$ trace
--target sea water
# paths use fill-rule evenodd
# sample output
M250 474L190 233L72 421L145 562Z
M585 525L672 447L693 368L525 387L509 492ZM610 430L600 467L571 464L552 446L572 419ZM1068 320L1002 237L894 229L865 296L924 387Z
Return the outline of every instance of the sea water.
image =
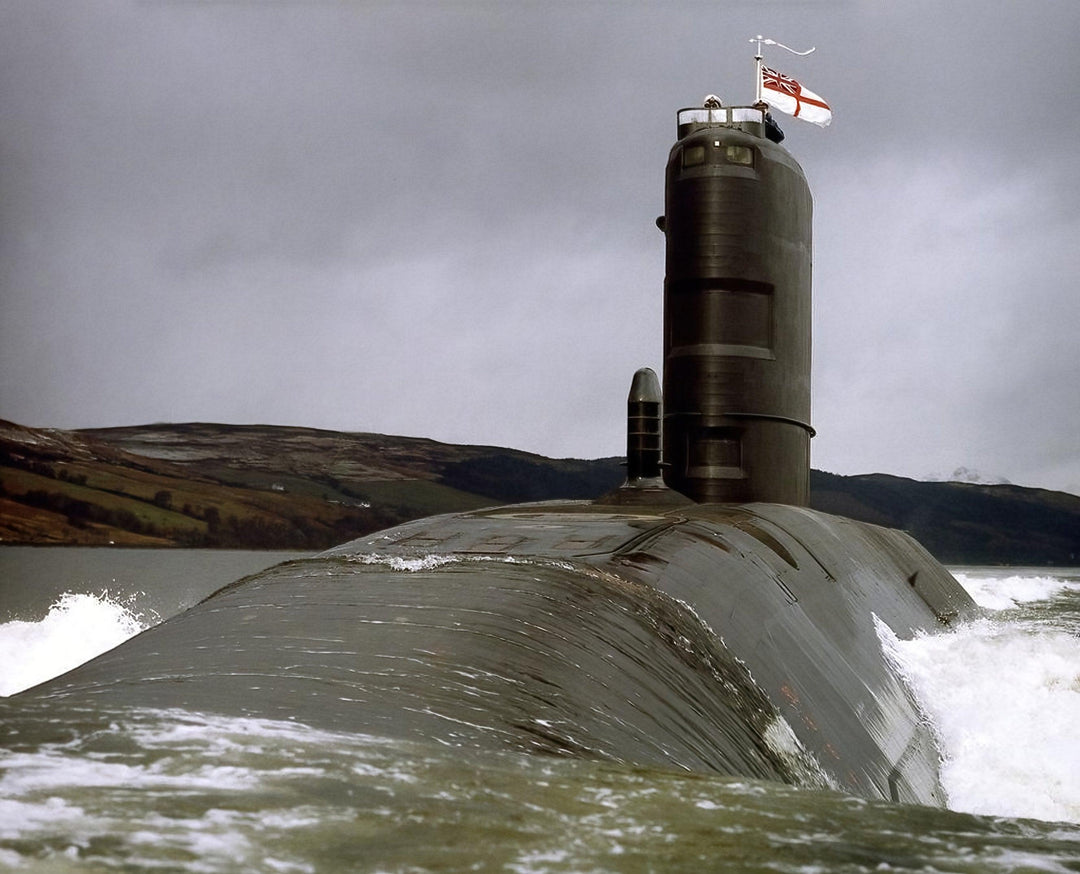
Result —
M751 780L519 754L481 755L444 747L314 730L297 722L236 718L176 710L81 710L58 721L48 702L0 698L0 799L0 867L30 870L278 871L736 871L825 872L929 871L1080 872L1080 570L957 568L956 575L986 613L946 633L899 642L882 627L882 644L915 692L940 741L949 810L866 801L835 793ZM214 567L214 553L0 548L1 593L18 588L18 597L0 600L0 667L6 695L62 671L198 600L220 585L279 558L248 552L245 567Z
M308 553L229 550L178 550L0 546L0 696L9 695L70 670L138 633L191 606L224 585L282 561L302 557Z

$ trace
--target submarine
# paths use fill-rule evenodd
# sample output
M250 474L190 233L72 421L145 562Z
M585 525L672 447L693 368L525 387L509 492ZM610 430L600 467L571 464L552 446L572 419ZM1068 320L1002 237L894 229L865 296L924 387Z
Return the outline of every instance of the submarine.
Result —
M55 732L98 714L153 708L294 720L302 725L494 754L515 753L581 758L834 788L860 797L944 805L934 733L896 668L882 639L940 631L975 611L974 603L948 571L908 534L809 509L812 198L806 179L764 104L728 107L710 95L701 106L677 111L677 137L666 162L664 213L656 222L666 239L662 381L647 367L634 374L627 401L627 467L625 484L602 498L502 506L415 520L246 577L80 667L7 700L6 720L20 714Z

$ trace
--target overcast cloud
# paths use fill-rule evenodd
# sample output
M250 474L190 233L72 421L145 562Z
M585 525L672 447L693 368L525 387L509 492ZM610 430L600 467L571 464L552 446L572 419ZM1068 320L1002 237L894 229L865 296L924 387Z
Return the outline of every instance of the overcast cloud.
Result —
M920 478L966 466L1019 483L1080 493L1080 306L1077 285L1080 252L1080 3L1070 0L915 2L212 2L104 2L0 0L0 416L28 425L71 428L170 421L294 424L509 446L555 456L622 455L626 391L637 366L660 369L664 241L652 222L663 210L663 167L675 134L675 111L715 91L731 104L753 100L753 34L817 52L802 59L772 48L765 59L827 98L836 113L830 129L780 119L815 195L814 467L840 473L885 472Z

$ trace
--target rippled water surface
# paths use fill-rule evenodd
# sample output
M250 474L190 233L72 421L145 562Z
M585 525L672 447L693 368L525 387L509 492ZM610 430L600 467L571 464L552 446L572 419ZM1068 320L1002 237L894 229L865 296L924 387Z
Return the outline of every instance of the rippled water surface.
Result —
M1076 726L1080 724L1079 576L1069 572L962 570L959 578L988 610L987 616L943 636L897 643L896 657L941 736L946 758L944 776L953 811L860 800L829 791L546 755L470 752L432 742L410 742L310 728L297 721L226 717L173 709L119 708L31 699L0 699L0 866L16 870L295 871L748 871L809 872L948 871L962 872L1080 872L1080 770ZM57 649L66 645L39 604L30 613L0 624L0 646L15 633ZM137 590L114 591L113 601L73 579L67 591L94 596L70 608L75 626L112 622L89 605L122 602ZM13 678L22 667L13 662L3 670Z
M519 871L661 870L804 871L942 870L955 871L1080 870L1080 830L1076 826L985 817L877 802L775 784L514 754L466 756L452 749L314 731L295 724L146 711L98 717L75 735L23 751L15 738L5 757L0 812L0 861L16 866L42 861L172 870L394 870L468 870L475 867Z

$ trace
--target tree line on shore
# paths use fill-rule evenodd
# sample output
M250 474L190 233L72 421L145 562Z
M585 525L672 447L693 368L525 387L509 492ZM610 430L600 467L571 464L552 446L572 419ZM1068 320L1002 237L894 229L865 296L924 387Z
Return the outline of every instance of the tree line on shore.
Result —
M110 506L108 502L79 497L64 489L32 488L22 491L10 490L0 479L0 496L21 505L61 516L71 528L82 531L97 527L115 529L180 547L202 548L281 549L313 550L322 549L400 521L401 515L390 510L366 507L342 507L330 518L316 518L297 512L287 512L282 516L269 516L264 513L224 513L215 505L174 504L172 491L160 488L149 498L119 489L103 489L87 486L88 476L35 460L15 457L3 452L0 464L73 486L80 486L94 492L144 504L158 512L141 514L127 506Z

